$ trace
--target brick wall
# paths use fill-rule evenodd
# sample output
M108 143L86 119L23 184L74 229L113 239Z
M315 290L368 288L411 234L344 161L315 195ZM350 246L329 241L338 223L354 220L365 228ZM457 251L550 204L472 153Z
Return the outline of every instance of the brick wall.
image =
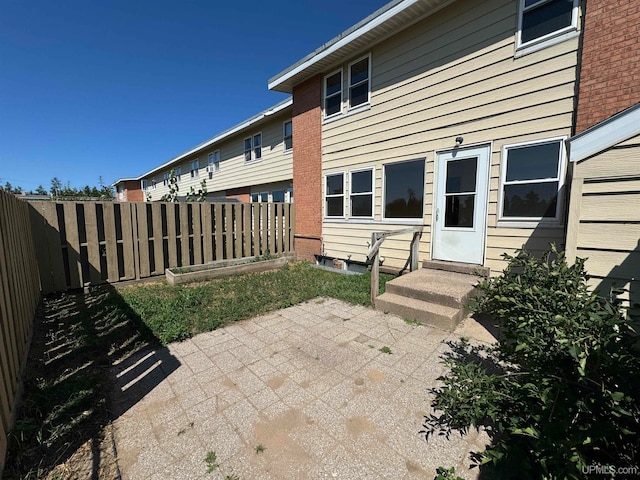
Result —
M240 200L238 201L242 202L251 202L251 196L250 187L241 187L234 189L229 189L225 191L225 195L227 198Z
M144 201L144 197L143 192L141 189L140 181L127 181L124 183L125 191L125 201L132 202L140 202Z
M323 208L322 189L321 146L322 124L321 105L322 77L318 75L294 87L293 92L293 184L296 209L296 231L294 248L298 259L315 260L314 254L321 254L322 246L322 214Z
M640 0L587 0L583 37L582 67L581 67L576 128L577 134L621 111L640 102Z

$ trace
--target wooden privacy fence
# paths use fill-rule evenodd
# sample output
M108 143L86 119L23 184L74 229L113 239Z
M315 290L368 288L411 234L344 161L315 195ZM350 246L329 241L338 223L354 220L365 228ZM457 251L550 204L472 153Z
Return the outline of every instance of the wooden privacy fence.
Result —
M39 276L34 242L29 223L29 205L0 190L0 431L0 472L2 471L7 445L7 434L13 425L20 376L27 357L32 334L35 315L41 296Z
M31 222L36 242L42 286L45 293L83 287L90 284L138 279L164 274L165 268L196 265L217 260L274 254L285 254L293 251L295 205L286 203L191 203L31 202Z

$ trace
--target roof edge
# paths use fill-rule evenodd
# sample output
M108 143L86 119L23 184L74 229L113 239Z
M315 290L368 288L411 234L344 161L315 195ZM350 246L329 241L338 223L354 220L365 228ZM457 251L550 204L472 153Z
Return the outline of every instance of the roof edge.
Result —
M571 162L575 162L583 160L619 143L640 134L640 103L639 103L620 112L576 135L568 139L569 149L569 158Z
M420 1L421 0L393 0L377 10L359 22L330 40L292 65L288 67L268 80L268 88L271 90L277 89L277 87L298 73L304 70L328 55L336 51L360 37L385 21Z
M166 168L184 158L199 151L225 139L230 136L252 126L262 120L272 115L279 113L292 105L293 101L292 96L257 114L252 117L230 128L189 150L171 159L163 164L148 171L134 179L140 180Z

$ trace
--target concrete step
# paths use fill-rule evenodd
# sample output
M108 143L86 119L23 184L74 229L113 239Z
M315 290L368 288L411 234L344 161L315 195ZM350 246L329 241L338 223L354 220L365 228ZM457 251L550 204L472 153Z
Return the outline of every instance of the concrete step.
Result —
M439 270L459 273L471 275L488 277L490 274L490 268L479 265L463 263L435 260L423 260L423 269Z
M376 298L375 304L376 309L397 315L403 318L417 321L423 324L433 326L448 331L453 331L460 322L465 317L466 313L462 308L453 308L395 294L386 292Z
M459 273L427 269L420 269L387 282L386 291L392 294L441 305L453 308L462 308L475 292L474 286L480 278L475 276Z

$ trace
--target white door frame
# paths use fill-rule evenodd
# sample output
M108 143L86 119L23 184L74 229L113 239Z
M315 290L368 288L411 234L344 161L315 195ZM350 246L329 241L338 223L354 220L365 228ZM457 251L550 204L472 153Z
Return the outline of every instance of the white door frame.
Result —
M434 196L431 235L431 259L442 260L484 265L487 231L488 209L491 160L491 143L484 143L461 148L436 151L434 158ZM473 228L444 227L445 213L445 201L444 197L446 168L441 168L444 161L478 157L476 173L476 194L474 206L474 224ZM461 252L457 257L454 250L438 243L448 236L461 238L466 237L474 242L473 251Z

